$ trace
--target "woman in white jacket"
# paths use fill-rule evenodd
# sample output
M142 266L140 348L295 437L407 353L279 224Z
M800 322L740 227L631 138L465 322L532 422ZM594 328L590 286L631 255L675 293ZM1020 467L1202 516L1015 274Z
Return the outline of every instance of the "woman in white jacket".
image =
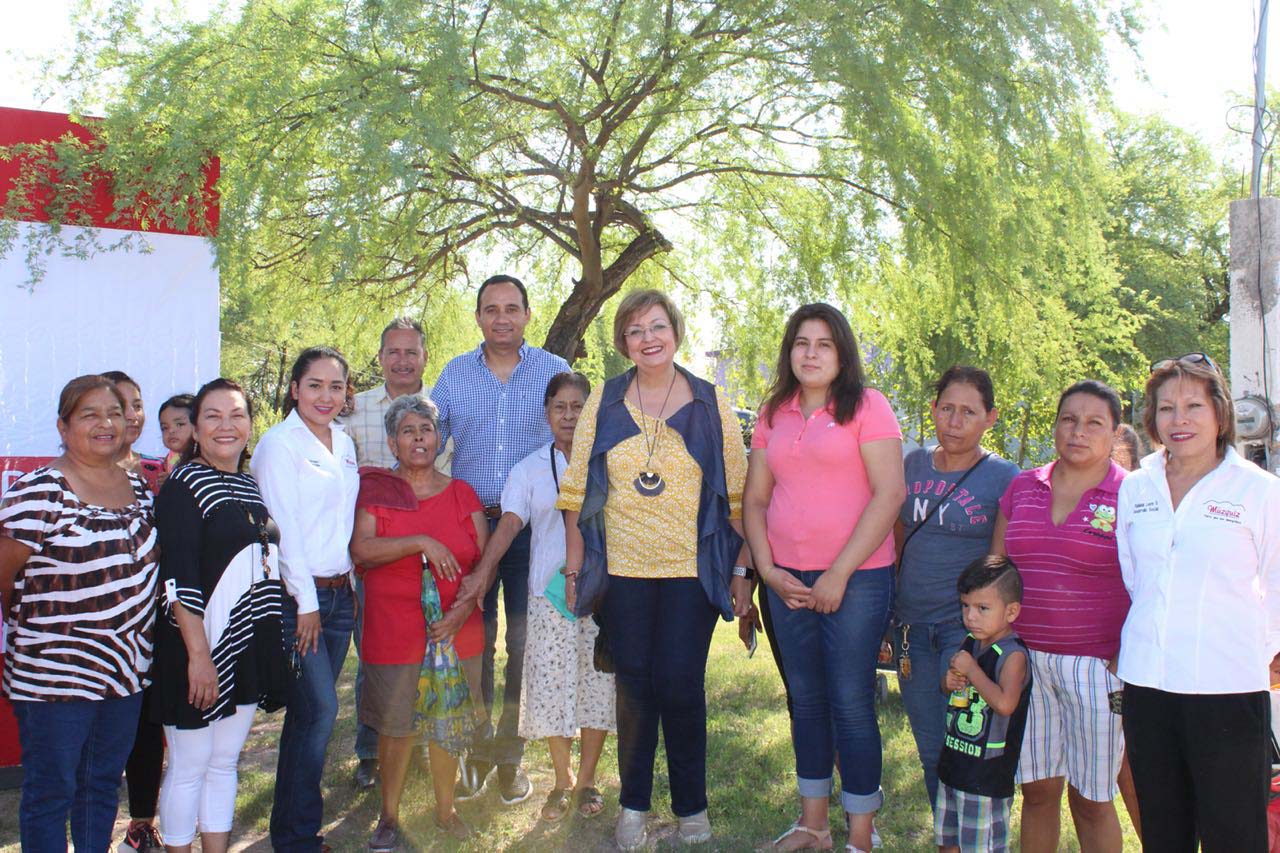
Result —
M359 480L355 444L334 420L347 403L348 364L338 350L321 346L302 351L293 367L284 420L267 431L257 444L250 466L266 506L280 528L279 571L289 594L282 614L285 638L294 638L294 665L298 675L291 690L281 736L270 831L273 850L291 853L319 853L322 847L323 800L321 786L326 750L338 712L336 685L349 647L354 624L354 598L349 577L353 566L348 550L353 529Z
M1124 730L1141 812L1143 843L1148 850L1246 853L1267 850L1266 812L1269 778L1269 666L1280 650L1280 480L1235 453L1233 408L1227 381L1207 355L1195 353L1156 363L1146 385L1144 421L1147 432L1164 446L1124 480L1119 493L1117 541L1124 580L1133 601L1122 632L1118 674L1125 683L1123 698Z

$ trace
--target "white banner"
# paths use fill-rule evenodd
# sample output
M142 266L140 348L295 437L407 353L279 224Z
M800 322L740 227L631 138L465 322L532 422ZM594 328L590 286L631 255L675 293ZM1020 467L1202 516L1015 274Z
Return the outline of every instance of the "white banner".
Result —
M134 448L147 455L163 456L157 413L160 404L173 393L194 392L202 383L220 375L219 287L212 242L197 236L151 233L139 235L151 251L106 251L87 258L48 256L46 276L31 290L26 283L29 276L21 244L0 261L0 457L57 456L59 443L55 425L58 394L66 382L79 375L121 369L139 382L146 407L145 431ZM112 244L124 234L116 229L91 229L101 231L101 244ZM48 227L40 224L19 223L21 229ZM78 228L65 226L70 241Z

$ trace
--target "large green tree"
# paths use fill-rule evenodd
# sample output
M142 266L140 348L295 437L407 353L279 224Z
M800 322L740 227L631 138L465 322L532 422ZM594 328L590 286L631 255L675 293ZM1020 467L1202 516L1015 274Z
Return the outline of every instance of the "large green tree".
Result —
M1082 93L1102 89L1101 31L1101 0L557 0L248 0L235 14L196 24L142 21L137 0L118 0L82 21L74 62L60 79L87 110L102 104L101 147L59 146L59 172L39 171L8 200L11 207L30 203L52 173L64 199L76 177L106 168L114 177L119 201L182 221L203 189L193 164L221 158L219 256L224 282L231 290L262 279L327 289L341 287L400 301L470 277L468 266L499 251L534 254L551 249L572 263L546 346L572 358L600 308L648 262L677 246L706 247L724 261L732 245L795 255L772 215L787 207L829 212L832 221L808 221L810 242L835 233L844 245L828 275L874 284L889 269L926 271L939 292L939 308L986 312L994 305L1014 338L1043 322L1071 323L1053 312L1073 298L1042 283L1062 267L1098 264L1094 247L1059 249L1048 241L1079 236L1084 197L1066 179L1083 151ZM679 280L722 284L720 268L688 253L665 264ZM764 277L743 286L772 287Z
M1114 179L1104 234L1122 275L1122 297L1126 308L1145 317L1134 343L1147 361L1202 349L1225 365L1228 357L1229 271L1229 238L1227 224L1229 201L1240 192L1239 179L1217 164L1207 146L1196 137L1156 117L1140 117L1115 114L1102 130L1102 145Z

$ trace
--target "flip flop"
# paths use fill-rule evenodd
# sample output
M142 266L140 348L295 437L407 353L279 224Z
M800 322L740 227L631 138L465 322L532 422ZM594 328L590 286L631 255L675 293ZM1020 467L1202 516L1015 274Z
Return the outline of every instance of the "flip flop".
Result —
M548 823L557 823L569 812L570 792L563 788L554 788L549 793L541 809L540 814L541 819Z
M772 842L769 849L776 850L785 849L780 847L784 840L798 833L804 833L813 838L815 843L807 847L795 849L831 849L831 833L829 829L821 829L811 828L801 825L798 821Z
M583 818L591 818L596 816L604 810L604 799L600 791L596 787L588 786L578 790L576 795L577 811Z

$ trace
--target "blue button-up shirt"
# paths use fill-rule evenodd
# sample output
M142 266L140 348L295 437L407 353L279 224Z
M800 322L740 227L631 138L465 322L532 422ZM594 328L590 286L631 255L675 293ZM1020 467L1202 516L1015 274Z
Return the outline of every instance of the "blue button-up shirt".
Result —
M474 350L455 357L443 369L430 395L439 409L439 425L442 445L451 435L454 441L453 475L467 482L486 506L498 504L507 476L516 463L552 439L542 402L548 383L556 374L571 370L565 359L525 342L519 349L520 360L507 382L499 381L485 361L483 343Z

